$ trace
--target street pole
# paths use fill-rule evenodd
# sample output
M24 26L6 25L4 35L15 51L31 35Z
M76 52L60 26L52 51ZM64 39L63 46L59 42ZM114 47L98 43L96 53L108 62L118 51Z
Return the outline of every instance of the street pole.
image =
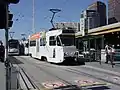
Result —
M8 3L6 3L6 22L5 35L5 59L6 73L6 90L10 90L10 62L8 58L8 29L9 31L8 24L8 10L9 6L8 8Z
M32 5L33 3L32 7L33 11L32 12L33 16L32 17L33 21L32 19L32 32L35 33L35 0L31 0L33 1Z

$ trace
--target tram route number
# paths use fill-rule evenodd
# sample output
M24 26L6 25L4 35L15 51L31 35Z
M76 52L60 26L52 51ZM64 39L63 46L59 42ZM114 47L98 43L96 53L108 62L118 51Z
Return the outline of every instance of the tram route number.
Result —
M47 82L46 82L42 84L45 88L50 89L58 88L63 86L67 86L62 82L57 81L59 82L53 82L49 81Z
M91 80L76 80L74 81L82 87L91 86L103 85L107 85L104 83L103 83Z

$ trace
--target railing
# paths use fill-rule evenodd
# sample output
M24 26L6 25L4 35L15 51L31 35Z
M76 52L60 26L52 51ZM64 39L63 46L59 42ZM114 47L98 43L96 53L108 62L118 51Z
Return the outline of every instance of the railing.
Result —
M24 69L19 66L20 65L14 65L12 63L9 71L10 73L10 90L39 90L32 80L31 80L27 74L24 70Z
M89 50L91 51L87 51L83 53L84 57L85 58L87 62L94 62L95 61L100 62L101 65L101 51L99 50Z
M101 49L103 50L91 50L86 52L88 53L83 53L84 55L84 60L85 58L87 62L99 62L101 65L101 62L106 62L106 54L105 49ZM115 58L114 54L112 54L109 56L109 60L111 63L112 67L115 67L113 66L114 64L114 58L115 60L114 56ZM112 55L112 56L111 57L111 55Z

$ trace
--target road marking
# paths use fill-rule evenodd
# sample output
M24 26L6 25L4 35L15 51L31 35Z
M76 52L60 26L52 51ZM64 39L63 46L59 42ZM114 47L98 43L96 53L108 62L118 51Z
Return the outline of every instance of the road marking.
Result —
M120 83L120 77L112 77L112 78L114 82L118 82L119 81Z
M51 89L58 88L64 86L65 86L67 85L62 82L58 81L48 81L41 84L47 89Z
M107 85L107 83L104 83L93 80L87 79L89 80L75 80L76 83L82 87L93 86L103 85Z

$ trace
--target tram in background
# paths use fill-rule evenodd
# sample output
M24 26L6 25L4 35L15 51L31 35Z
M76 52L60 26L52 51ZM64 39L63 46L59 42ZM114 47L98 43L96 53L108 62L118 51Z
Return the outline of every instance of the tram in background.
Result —
M10 39L8 42L8 54L11 55L24 55L24 46L20 40L14 39Z

